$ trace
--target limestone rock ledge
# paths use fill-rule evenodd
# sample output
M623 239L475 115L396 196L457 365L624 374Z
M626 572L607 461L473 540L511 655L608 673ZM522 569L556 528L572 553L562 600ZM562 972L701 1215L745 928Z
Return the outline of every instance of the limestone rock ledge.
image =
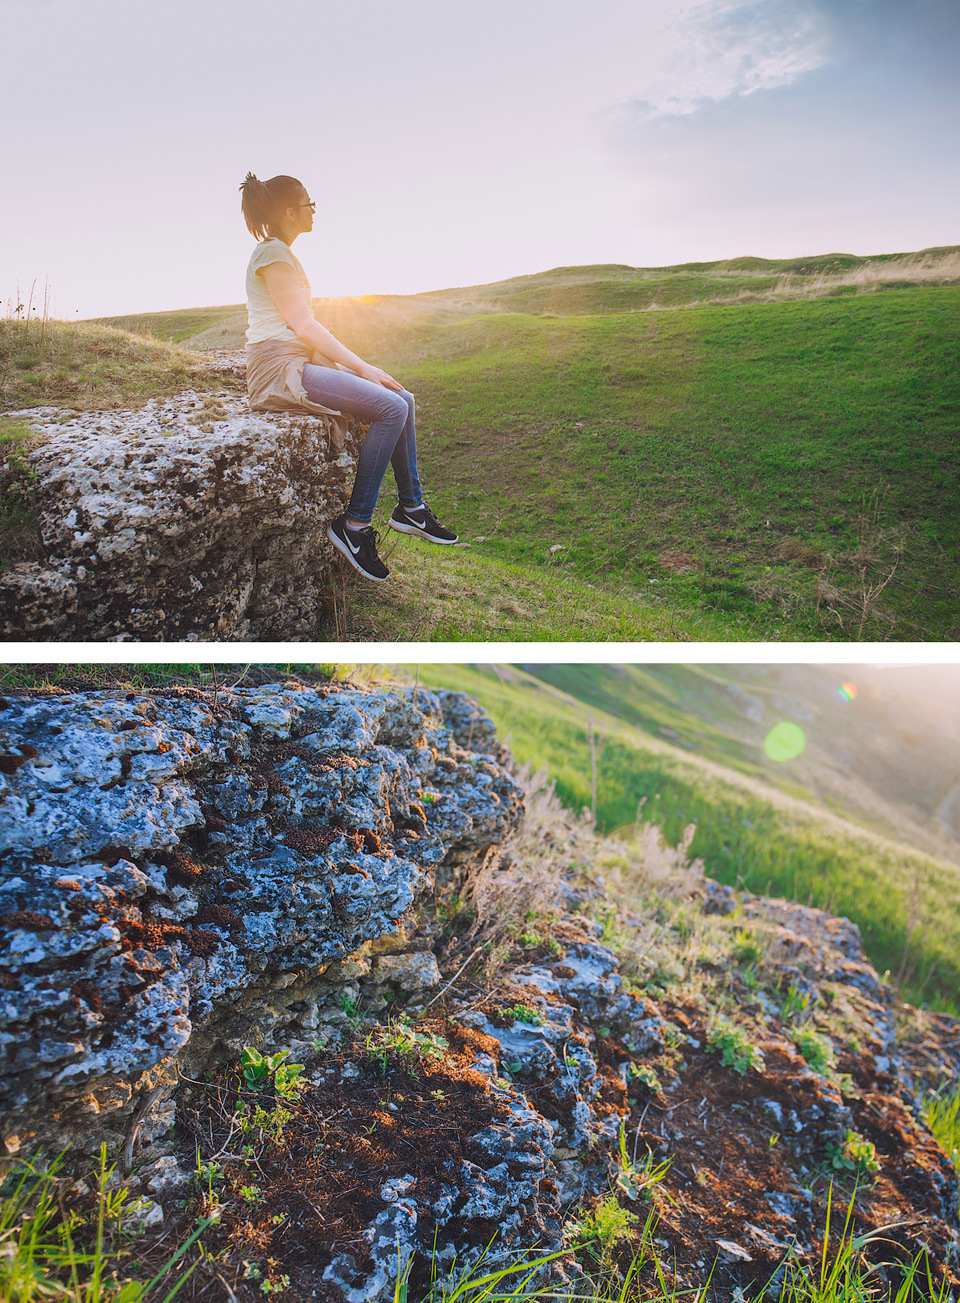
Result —
M325 527L346 506L361 426L353 419L250 412L245 398L226 392L212 396L188 391L169 399L153 399L140 410L70 413L47 407L18 413L50 438L26 455L37 478L42 558L13 564L0 578L0 637L16 641L136 640L231 641L315 638L323 593L329 592L333 553Z
M468 860L506 837L523 810L519 786L494 759L458 747L442 720L436 698L422 692L328 692L275 685L211 695L86 692L57 698L0 702L0 1108L5 1145L75 1143L80 1132L89 1146L125 1122L134 1098L173 1080L178 1062L192 1073L280 1031L314 1029L324 1005L356 998L358 976L412 990L438 980L430 945L410 937L412 909L432 881L439 861Z

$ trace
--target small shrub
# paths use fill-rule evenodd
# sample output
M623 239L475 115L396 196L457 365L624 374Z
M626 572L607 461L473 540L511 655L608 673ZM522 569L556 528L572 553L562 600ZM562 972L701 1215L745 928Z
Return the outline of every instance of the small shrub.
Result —
M830 1141L826 1148L828 1162L833 1169L875 1173L881 1169L874 1144L853 1130L849 1130L842 1144Z
M837 1056L833 1046L829 1039L808 1028L800 1028L791 1034L796 1047L813 1070L823 1076L829 1076L836 1068Z
M251 1140L268 1141L278 1145L283 1142L285 1127L293 1116L290 1110L280 1106L271 1111L263 1109L259 1104L250 1109L245 1103L239 1102L236 1111L242 1133Z
M745 1075L750 1068L761 1073L765 1070L765 1062L761 1051L750 1042L745 1032L724 1018L718 1017L707 1031L707 1045L720 1052L722 1065L733 1067L739 1075Z
M545 1025L546 1019L542 1011L522 1003L518 1003L501 1009L502 1014L515 1020L536 1026Z

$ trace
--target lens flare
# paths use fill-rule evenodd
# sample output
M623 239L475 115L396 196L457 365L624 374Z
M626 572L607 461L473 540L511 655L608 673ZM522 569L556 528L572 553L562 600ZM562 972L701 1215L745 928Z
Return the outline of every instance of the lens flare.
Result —
M840 700L848 703L853 701L857 694L857 689L855 685L851 683L847 683L837 687L837 694Z
M796 758L805 750L806 742L804 731L795 723L788 721L780 721L768 733L764 742L764 751L770 759L779 762L785 762Z

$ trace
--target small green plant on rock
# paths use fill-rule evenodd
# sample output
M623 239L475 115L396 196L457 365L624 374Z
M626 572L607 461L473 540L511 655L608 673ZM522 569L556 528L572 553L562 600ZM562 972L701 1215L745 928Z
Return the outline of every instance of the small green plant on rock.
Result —
M637 1163L627 1152L625 1123L621 1121L619 1140L620 1162L614 1180L616 1187L632 1201L636 1201L643 1193L649 1197L654 1187L663 1180L670 1168L672 1160L668 1159L657 1162L652 1153L648 1151L643 1163Z
M290 1279L288 1275L279 1275L276 1280L264 1275L259 1263L247 1261L243 1263L244 1269L243 1275L245 1279L257 1282L261 1293L266 1294L283 1292L290 1285Z
M631 1234L639 1219L635 1214L621 1207L615 1195L611 1194L600 1200L594 1209L582 1213L567 1225L568 1234L575 1241L580 1241L576 1251L585 1253L600 1266L606 1266L611 1261L613 1253L618 1245L631 1238Z
M707 1032L707 1046L720 1052L722 1065L731 1066L739 1075L744 1075L751 1069L763 1073L765 1069L765 1063L763 1055L759 1048L752 1044L743 1029L736 1026L723 1017L718 1015L713 1021Z
M741 928L736 933L733 940L732 955L736 962L747 965L756 965L765 956L765 947L760 937L754 932L747 928Z
M781 1017L785 1020L799 1017L805 1013L810 1005L812 997L810 992L799 987L793 980L789 985L780 1006Z
M650 1065L630 1063L628 1071L630 1077L643 1083L652 1093L660 1093L663 1088L655 1070Z
M833 1073L837 1063L837 1057L833 1046L829 1039L806 1027L800 1027L793 1032L791 1037L797 1049L813 1070L823 1076L828 1076Z
M448 1042L442 1037L434 1033L418 1031L409 1022L406 1017L401 1016L384 1027L377 1027L367 1037L364 1057L370 1062L378 1066L381 1073L385 1075L390 1058L400 1060L411 1074L415 1072L417 1063L425 1059L441 1059L448 1047Z
M302 1065L284 1062L290 1051L280 1050L271 1055L264 1055L252 1047L243 1047L240 1063L245 1086L248 1090L259 1092L272 1081L273 1087L278 1097L288 1099L295 1098L300 1090L305 1089L305 1083L299 1080L304 1070Z
M501 1011L503 1015L514 1020L537 1026L545 1025L546 1019L544 1013L540 1010L522 1003L518 1003L511 1006L503 1007Z
M683 1029L677 1024L668 1020L664 1020L663 1027L663 1032L664 1042L669 1049L676 1049L687 1040L687 1036Z
M874 1144L855 1131L848 1130L842 1144L835 1141L828 1143L826 1147L827 1158L830 1166L835 1170L876 1173L881 1169Z

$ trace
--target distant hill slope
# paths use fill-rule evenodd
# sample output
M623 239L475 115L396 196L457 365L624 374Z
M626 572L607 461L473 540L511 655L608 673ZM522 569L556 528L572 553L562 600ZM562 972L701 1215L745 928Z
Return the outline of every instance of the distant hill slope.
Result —
M960 283L960 245L906 253L865 256L833 254L778 260L748 257L647 269L611 264L562 267L486 284L429 291L413 295L375 295L314 299L316 313L334 332L346 334L360 351L373 347L388 347L429 327L438 327L480 311L559 315L583 315L675 307L704 302L767 301L873 291L878 288ZM95 319L104 324L200 349L241 347L246 327L246 307L240 304Z
M591 807L595 791L599 827L632 830L637 819L662 827L671 846L679 842L687 825L697 825L689 853L703 858L708 876L766 894L779 895L847 916L861 926L867 951L880 971L888 969L915 1001L934 1000L960 1010L960 866L919 847L909 839L921 826L922 810L914 803L911 819L883 793L895 767L879 753L876 784L872 789L868 751L850 769L858 780L848 791L829 784L830 806L809 783L810 773L792 761L776 776L763 763L758 746L740 753L740 764L751 761L754 773L689 750L617 716L593 701L589 704L517 666L449 665L419 665L419 683L471 693L490 715L520 762L547 769L568 809ZM675 724L716 751L731 745L723 740L751 696L762 703L763 676L744 666L745 684L725 667L695 667L692 673L670 676L671 667L649 668L570 666L565 677L557 667L536 667L537 675L553 674L592 699L612 692L634 711L645 699L654 715L670 702ZM795 707L820 688L798 676L778 685L771 670L767 699ZM725 680L734 690L726 713L710 696ZM818 753L829 750L814 720L805 720ZM713 686L694 687L696 669L704 670L707 681L720 668ZM882 709L878 700L872 727L882 731ZM842 769L839 734L831 764ZM884 825L898 829L899 836L884 836ZM871 789L872 815L862 808ZM902 769L909 788L910 761ZM855 728L848 737L868 739Z
M872 830L960 865L960 676L954 666L880 667L865 665L524 665L530 674L649 733L772 785ZM807 742L803 753L786 764L768 759L762 745L770 729L785 719L801 725Z

